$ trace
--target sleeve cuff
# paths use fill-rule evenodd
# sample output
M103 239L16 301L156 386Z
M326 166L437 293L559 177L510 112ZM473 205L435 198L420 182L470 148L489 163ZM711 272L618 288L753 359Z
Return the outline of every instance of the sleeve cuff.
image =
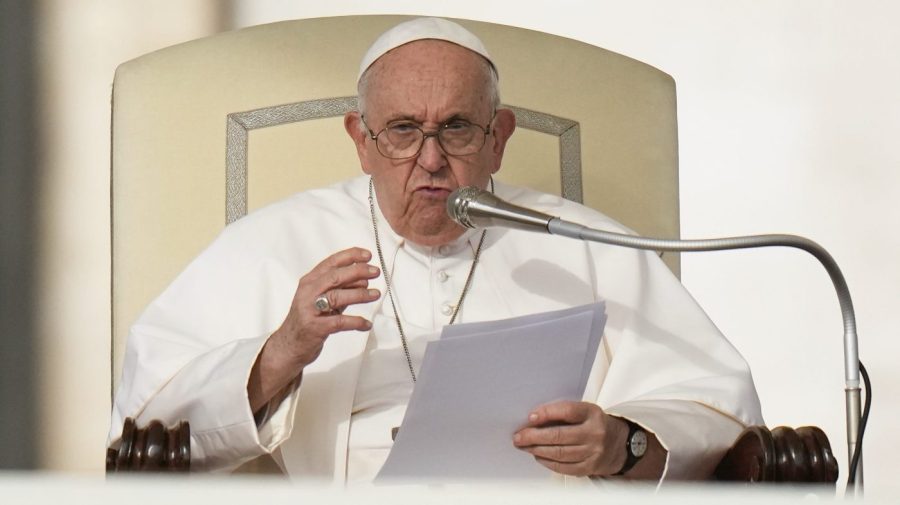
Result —
M700 403L680 400L655 400L627 402L605 409L608 414L629 419L655 435L660 443L667 451L667 457L660 483L669 480L703 480L708 478L713 472L718 463L744 427L742 423L727 415Z
M172 378L153 398L138 416L138 422L146 422L151 419L161 419L171 423L184 419L190 420L192 447L192 467L205 470L228 470L263 454L271 453L290 436L294 412L297 402L296 387L290 388L279 403L270 401L263 424L258 426L251 411L247 391L247 382L251 370L269 335L232 342L197 358Z

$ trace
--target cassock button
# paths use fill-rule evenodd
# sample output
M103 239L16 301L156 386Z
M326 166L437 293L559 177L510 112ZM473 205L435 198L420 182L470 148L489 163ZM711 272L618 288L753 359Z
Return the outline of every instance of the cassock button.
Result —
M447 303L446 303L442 306L441 311L443 315L448 316L452 315L453 311L453 306Z
M449 274L444 270L442 270L438 272L438 278L440 282L445 282L449 279Z

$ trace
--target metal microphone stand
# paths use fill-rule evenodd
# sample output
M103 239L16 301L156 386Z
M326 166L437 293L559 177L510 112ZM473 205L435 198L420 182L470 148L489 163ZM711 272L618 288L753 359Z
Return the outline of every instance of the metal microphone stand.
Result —
M647 238L593 229L557 218L551 218L547 224L547 230L552 234L612 245L645 250L679 252L713 251L780 246L800 249L809 253L819 260L829 274L836 291L842 314L844 333L845 398L848 453L848 470L852 465L856 450L861 416L860 371L858 353L858 340L855 315L848 287L840 269L832 257L825 249L815 242L800 236L779 234L735 237L701 240L678 240ZM863 475L861 446L854 478L848 485L853 496L861 496L863 488Z

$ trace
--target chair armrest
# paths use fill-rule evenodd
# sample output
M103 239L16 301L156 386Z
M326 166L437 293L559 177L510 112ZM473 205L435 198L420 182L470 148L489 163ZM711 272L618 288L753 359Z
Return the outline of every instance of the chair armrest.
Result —
M125 418L122 434L117 447L108 447L106 455L106 473L127 472L188 472L190 468L190 429L188 421L183 421L168 429L159 421L153 420L144 428L137 428L132 418Z
M838 466L827 437L820 428L808 426L795 429L781 426L771 430L763 426L751 426L744 430L716 468L713 478L718 481L753 482L828 483L834 485L838 476Z

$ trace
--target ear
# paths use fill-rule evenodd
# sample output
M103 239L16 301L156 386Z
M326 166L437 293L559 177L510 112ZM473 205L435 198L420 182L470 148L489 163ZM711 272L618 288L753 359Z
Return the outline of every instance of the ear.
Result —
M492 134L494 139L492 147L493 161L492 173L499 171L507 142L515 130L516 126L516 121L515 114L509 109L498 109L494 118Z
M345 114L344 119L344 129L353 141L356 148L362 171L369 175L368 162L369 153L367 149L366 142L368 138L368 134L363 125L359 111L352 111Z

